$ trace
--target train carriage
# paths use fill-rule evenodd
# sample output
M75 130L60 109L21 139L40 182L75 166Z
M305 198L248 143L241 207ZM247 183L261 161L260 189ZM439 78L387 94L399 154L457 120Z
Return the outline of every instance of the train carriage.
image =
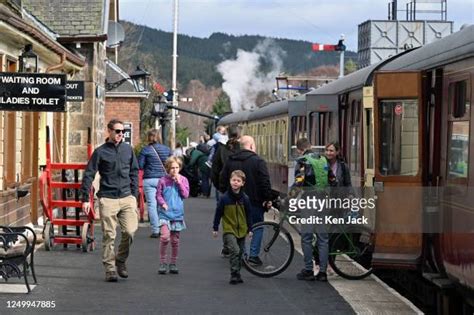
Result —
M392 219L404 225L411 225L411 232L395 238L391 253L400 252L400 241L402 237L411 239L417 261L405 261L412 267L440 275L447 275L454 284L466 289L471 299L474 287L474 201L472 191L474 184L474 169L469 165L474 165L474 147L471 140L473 136L471 105L474 88L474 26L469 26L458 32L393 60L375 73L374 82L375 126L375 182L384 191L377 194L383 206L378 209L377 216L385 218L395 211L403 212ZM405 195L389 194L388 186L403 186L420 187ZM393 259L384 262L393 266ZM408 190L398 189L402 194Z
M377 195L376 232L376 246L373 255L373 266L382 269L414 270L419 276L424 272L433 283L446 283L446 276L473 304L474 280L474 194L472 190L474 186L474 166L473 124L474 116L471 112L474 87L474 26L467 26L462 30L423 47L402 53L382 62L362 69L297 98L273 103L254 110L232 114L223 118L219 124L241 123L245 133L254 136L257 144L257 152L268 161L273 189L285 194L292 183L294 160L294 150L297 139L307 136L314 145L323 145L331 140L339 140L350 170L354 186L373 187Z

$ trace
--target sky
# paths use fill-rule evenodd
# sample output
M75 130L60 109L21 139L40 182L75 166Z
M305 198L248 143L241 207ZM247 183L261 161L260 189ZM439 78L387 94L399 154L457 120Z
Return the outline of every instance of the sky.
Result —
M357 37L358 25L367 20L387 20L388 5L389 0L241 0L179 0L179 33L204 38L208 37L215 32L222 32L234 35L257 35L310 41L314 43L336 44L342 33L346 39L346 45L350 50L357 51ZM173 31L173 0L120 0L120 19L166 31ZM474 24L474 0L447 0L448 20L454 22L454 31L458 30L465 23ZM399 0L399 10L405 9L406 0ZM399 19L405 19L405 12L399 12ZM435 15L427 15L428 18L435 19Z

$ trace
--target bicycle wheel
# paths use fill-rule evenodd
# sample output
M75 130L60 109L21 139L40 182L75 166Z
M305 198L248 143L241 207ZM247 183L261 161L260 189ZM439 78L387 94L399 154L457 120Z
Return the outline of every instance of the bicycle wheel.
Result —
M372 231L368 228L361 226L353 226L344 229L343 233L335 234L331 237L330 244L329 263L336 273L342 277L351 280L357 280L362 279L368 276L372 273L372 255L374 247L374 239Z
M246 269L253 274L262 277L270 277L278 275L288 267L292 260L294 253L294 244L291 236L289 232L278 224L273 222L260 222L252 226L253 238L256 241L261 234L261 245L259 255L262 264L255 264L248 261L248 254L244 254L243 263ZM251 242L247 242L247 250L249 247Z

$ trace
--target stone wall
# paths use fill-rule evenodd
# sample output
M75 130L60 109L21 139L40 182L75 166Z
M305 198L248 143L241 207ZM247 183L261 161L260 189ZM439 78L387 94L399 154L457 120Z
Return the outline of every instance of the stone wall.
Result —
M20 226L25 225L31 222L31 218L30 214L31 208L31 192L17 201L16 194L16 189L8 189L0 192L0 225L7 225ZM30 184L20 187L31 191L32 186Z
M91 128L92 138L92 146L96 147L104 142L105 118L105 90L104 86L105 80L105 46L101 43L93 43L91 44L83 44L79 50L86 58L87 64L82 72L82 78L85 82L85 93L84 102L80 103L73 103L69 104L68 119L69 124L68 129L68 163L87 162L87 150L88 128Z

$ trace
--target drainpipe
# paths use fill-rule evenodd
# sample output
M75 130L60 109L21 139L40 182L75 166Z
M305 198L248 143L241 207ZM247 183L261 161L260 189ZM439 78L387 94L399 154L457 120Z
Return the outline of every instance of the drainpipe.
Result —
M59 64L51 66L46 69L45 73L49 73L55 70L57 70L63 68L66 60L66 54L64 53L62 54L61 55L61 60Z

